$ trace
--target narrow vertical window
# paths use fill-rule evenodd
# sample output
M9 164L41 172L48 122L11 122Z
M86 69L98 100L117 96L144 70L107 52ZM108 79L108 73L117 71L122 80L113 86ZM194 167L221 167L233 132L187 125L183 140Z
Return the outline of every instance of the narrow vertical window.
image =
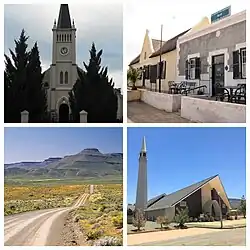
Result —
M61 33L59 36L59 41L61 41Z
M70 43L71 41L71 33L70 35Z
M67 34L67 41L69 41L69 34Z
M65 84L68 84L68 72L66 70L65 75Z
M57 35L57 42L58 40L58 33Z
M60 84L63 84L63 72L61 70L60 75Z

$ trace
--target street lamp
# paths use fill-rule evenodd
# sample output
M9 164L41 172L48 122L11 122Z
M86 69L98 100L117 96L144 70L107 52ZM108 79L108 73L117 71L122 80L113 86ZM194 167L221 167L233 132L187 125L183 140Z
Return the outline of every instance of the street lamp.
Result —
M220 214L220 217L221 229L223 228L223 224L222 215L222 210L221 203L220 192L218 192L219 198Z

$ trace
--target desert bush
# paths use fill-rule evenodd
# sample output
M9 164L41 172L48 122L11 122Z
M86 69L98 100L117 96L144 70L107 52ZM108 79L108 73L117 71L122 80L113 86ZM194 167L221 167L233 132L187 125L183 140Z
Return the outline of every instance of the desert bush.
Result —
M99 229L95 230L89 230L86 235L88 241L89 240L95 240L99 238L103 235L103 230Z
M165 216L158 216L157 219L157 224L160 224L162 230L164 224L166 227L169 223L169 221L167 217Z
M179 224L178 227L183 228L184 228L186 222L187 223L189 220L188 211L189 213L187 206L185 209L181 209L177 208L177 215L175 215L174 220L175 222Z
M122 228L123 226L123 215L124 214L120 213L118 215L112 218L112 222L115 227L118 228Z
M106 237L100 239L96 241L95 241L93 245L96 246L122 246L122 239L115 237L106 236Z
M144 213L141 209L135 209L134 218L133 216L132 222L133 226L137 228L138 230L139 232L143 226L144 227L145 227L146 221Z

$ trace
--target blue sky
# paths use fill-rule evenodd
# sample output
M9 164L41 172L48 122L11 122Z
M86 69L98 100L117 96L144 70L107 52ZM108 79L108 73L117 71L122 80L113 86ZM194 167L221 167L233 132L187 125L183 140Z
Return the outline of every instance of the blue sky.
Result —
M109 74L115 81L115 87L122 87L123 51L123 24L122 5L121 0L116 0L116 2L109 0L109 4L99 1L101 0L83 1L82 4L69 4L69 9L72 22L74 18L76 29L76 40L77 60L78 66L85 69L83 65L83 61L88 63L89 59L89 52L92 42L95 42L97 50L103 49L102 62L102 66L108 66ZM4 9L4 52L8 54L9 48L14 49L14 40L19 37L23 27L29 37L28 43L30 49L37 40L41 59L43 71L50 67L52 56L52 30L54 19L58 20L60 4L5 4Z
M68 128L57 128L53 127L45 128L36 128L32 127L28 128L5 128L5 163L11 163L21 161L36 161L43 160L49 157L65 156L65 155L78 153L85 148L98 148L103 153L118 153L122 152L122 128L76 128L72 127Z
M148 198L151 198L162 193L170 193L177 190L214 175L219 174L229 198L240 198L246 191L246 149L245 128L128 128L128 190L128 203L134 203L136 190L138 170L138 158L142 143L143 135L146 139L148 163Z

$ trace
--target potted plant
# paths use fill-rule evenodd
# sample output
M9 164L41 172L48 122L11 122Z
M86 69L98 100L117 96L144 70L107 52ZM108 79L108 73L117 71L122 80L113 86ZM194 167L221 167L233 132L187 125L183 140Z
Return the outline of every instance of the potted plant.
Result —
M132 90L136 90L137 88L135 84L136 84L136 82L139 78L141 73L140 70L132 67L131 66L127 72L127 80L132 82L133 86L132 85Z

